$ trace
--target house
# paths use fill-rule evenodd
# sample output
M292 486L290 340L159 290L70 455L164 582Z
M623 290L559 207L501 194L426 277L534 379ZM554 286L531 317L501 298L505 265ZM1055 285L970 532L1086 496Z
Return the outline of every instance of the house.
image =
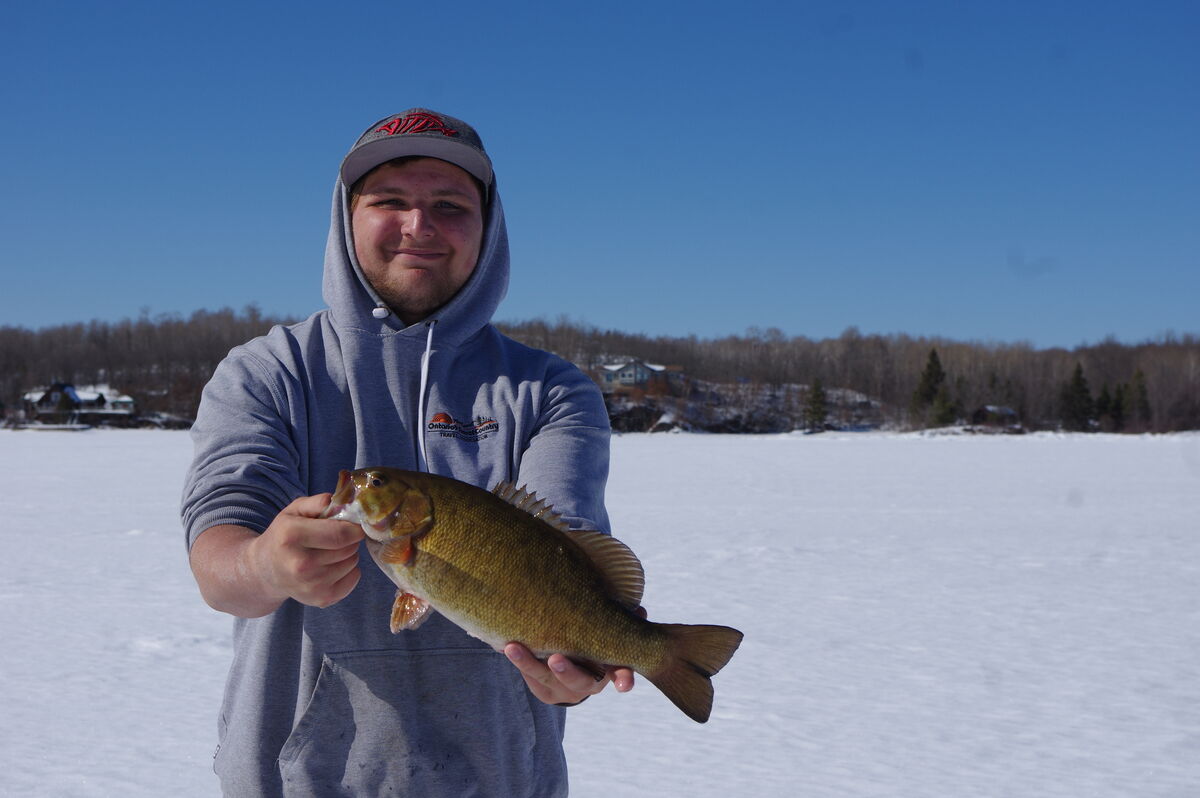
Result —
M657 392L668 393L675 386L682 382L682 373L679 368L647 363L638 359L627 359L610 364L601 366L598 373L602 391L606 393Z
M46 388L40 388L25 394L23 400L26 418L44 423L124 423L136 417L136 405L132 398L117 391L106 385L77 387L69 383L56 383Z
M1020 414L1015 410L1006 406L992 405L985 405L975 410L971 416L971 426L980 427L996 428L1014 432L1021 430Z

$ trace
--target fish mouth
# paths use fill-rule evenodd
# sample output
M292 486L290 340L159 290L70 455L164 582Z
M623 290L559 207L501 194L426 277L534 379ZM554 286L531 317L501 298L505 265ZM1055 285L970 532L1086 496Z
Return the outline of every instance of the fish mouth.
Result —
M327 507L321 514L321 518L339 520L359 524L369 540L385 542L392 537L390 529L395 517L395 511L376 520L370 519L357 499L357 490L354 482L353 473L347 470L340 470L337 484Z
M321 514L321 518L341 520L359 524L368 538L381 543L424 533L432 523L432 510L426 497L420 495L415 511L424 517L415 525L410 517L413 513L412 492L405 486L406 491L400 503L392 505L389 511L377 506L378 502L371 499L371 491L383 483L369 468L356 471L341 470L329 504Z
M358 519L368 539L382 544L394 538L391 532L391 527L395 513L384 516L374 522L360 515Z
M350 520L346 515L348 505L331 502L327 508L322 513L319 517L323 519Z
M327 519L336 519L343 520L342 515L348 505L331 502L328 507L324 510L320 516L320 518Z
M342 504L332 502L321 517L336 520L346 521L360 525L366 535L366 541L371 542L383 543L393 538L390 529L392 519L390 515L375 521L372 521L364 515L360 506L355 502Z
M330 504L322 514L321 518L338 518L344 520L358 520L347 518L342 514L353 504L355 491L351 472L347 470L340 470L337 484L331 497Z

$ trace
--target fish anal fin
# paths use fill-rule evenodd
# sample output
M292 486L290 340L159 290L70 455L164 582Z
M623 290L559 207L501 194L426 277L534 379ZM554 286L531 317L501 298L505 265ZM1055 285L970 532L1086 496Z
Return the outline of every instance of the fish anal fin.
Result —
M607 675L607 671L602 665L590 660L572 659L572 662L581 669L587 672L598 682L602 681Z
M391 613L390 627L393 634L406 629L417 629L430 615L431 605L426 601L410 593L400 590L396 596Z
M584 551L603 574L612 592L612 597L622 604L631 609L640 605L645 585L644 569L636 556L624 543L609 535L594 530L570 530L568 534Z

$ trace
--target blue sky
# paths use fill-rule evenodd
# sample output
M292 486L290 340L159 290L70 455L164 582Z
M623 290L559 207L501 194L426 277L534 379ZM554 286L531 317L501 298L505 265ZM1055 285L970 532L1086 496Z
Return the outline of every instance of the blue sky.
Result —
M631 332L718 337L755 327L818 339L858 331L1069 347L1111 336L1130 343L1200 328L1200 4L1190 2L763 2L455 3L61 2L9 4L0 36L0 267L0 324L31 327L258 304L266 312L303 316L319 308L322 257L336 166L363 127L388 113L422 104L466 119L479 129L493 157L509 221L515 271L498 319L560 318Z

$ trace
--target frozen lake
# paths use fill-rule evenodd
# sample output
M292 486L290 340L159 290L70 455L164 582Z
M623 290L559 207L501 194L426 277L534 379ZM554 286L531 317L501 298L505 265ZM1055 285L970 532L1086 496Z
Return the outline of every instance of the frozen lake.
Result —
M647 573L646 605L653 620L733 625L747 634L741 650L717 678L714 714L707 725L692 724L646 681L628 695L605 694L570 712L568 751L574 796L929 796L1193 797L1200 794L1200 436L1039 435L1016 437L827 434L768 436L629 435L616 437L608 500L615 534L641 556ZM0 703L9 714L0 730L0 795L209 796L218 793L211 762L221 690L230 655L229 620L203 605L188 570L176 505L191 446L186 433L100 430L81 433L0 431L0 479L5 487L0 528Z

